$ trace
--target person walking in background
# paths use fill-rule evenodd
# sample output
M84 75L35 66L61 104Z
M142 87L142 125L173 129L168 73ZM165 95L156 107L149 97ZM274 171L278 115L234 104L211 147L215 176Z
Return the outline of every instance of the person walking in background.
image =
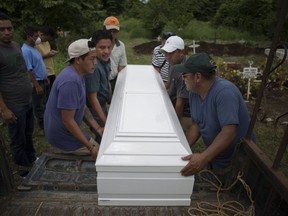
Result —
M7 123L10 142L10 146L13 160L16 165L27 167L27 169L19 169L18 174L24 178L28 173L28 167L33 165L36 159L32 136L34 128L34 121L32 103L32 87L28 75L25 63L20 46L16 42L12 41L14 32L14 30L11 19L5 14L0 12L0 117Z
M120 25L119 21L116 17L112 16L110 16L105 19L104 24L104 29L110 31L113 37L112 44L113 49L112 50L110 58L111 62L111 72L109 78L111 86L112 91L112 95L113 94L118 74L121 70L127 66L127 60L125 46L123 42L118 39L118 34L120 30Z
M179 73L174 70L174 65L177 64L183 63L187 60L184 52L185 46L183 39L178 36L170 36L166 41L164 45L161 50L164 54L165 58L169 64L168 71L168 81L166 85L168 92L168 94L174 107L179 120L185 133L188 131L191 125L190 112L189 104L188 99L188 92L185 85L184 81Z
M231 169L231 161L236 145L241 142L241 138L245 137L250 122L250 118L247 107L239 90L232 82L216 76L216 67L214 62L207 53L200 53L190 56L184 64L176 65L175 70L182 74L185 81L186 86L190 93L189 98L190 107L191 111L192 125L188 134L187 139L190 146L194 144L201 135L207 148L202 153L195 153L182 158L189 163L181 170L181 174L185 176L193 175L206 167L211 168L214 173L218 176L221 181L225 181L228 176ZM255 142L255 133L252 138Z
M161 49L164 45L167 39L171 36L175 36L175 33L171 32L164 32L162 35L161 39L161 43L160 45L155 47L153 51L152 60L152 64L155 69L155 70L159 72L163 81L166 87L166 84L168 80L168 73L169 63L166 59L164 54L161 50Z
M48 77L50 84L50 90L56 77L54 67L54 62L53 58L56 54L58 52L52 49L49 41L51 41L55 36L55 32L51 27L47 26L43 26L39 31L39 36L37 40L36 39L36 44L35 48L39 51L42 56L44 63L46 67Z
M38 29L33 27L25 27L23 33L23 38L25 42L22 46L22 51L26 64L29 76L31 81L33 85L33 89L32 96L34 113L37 119L38 123L40 129L43 129L43 117L46 103L48 98L50 87L49 81L47 78L47 73L45 65L42 57L35 47L38 36L39 37L38 33Z
M67 60L70 64L62 70L60 74L56 78L51 90L44 116L44 125L45 135L54 153L58 153L80 155L91 155L93 159L96 159L100 145L92 138L83 131L80 127L83 120L101 136L103 133L103 128L100 127L94 119L86 105L85 81L83 77L87 74L92 73L96 66L96 59L95 44L87 39L79 39L69 45L68 50L69 59Z
M95 32L92 37L92 40L95 44L97 56L97 66L93 72L93 73L89 74L85 76L86 89L87 99L87 104L93 116L97 122L101 127L105 127L106 120L108 113L107 106L111 99L111 87L109 81L109 77L111 69L110 61L110 57L113 44L112 42L113 40L112 34L108 31L102 29ZM101 141L101 137L97 135L96 141L100 143Z

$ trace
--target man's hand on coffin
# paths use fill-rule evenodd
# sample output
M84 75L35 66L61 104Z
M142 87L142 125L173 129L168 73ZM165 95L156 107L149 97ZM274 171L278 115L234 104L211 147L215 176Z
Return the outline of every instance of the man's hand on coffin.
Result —
M181 160L188 161L189 161L187 165L180 171L183 176L189 176L197 173L203 169L204 169L208 162L206 157L204 157L204 154L198 153L194 153L189 155L181 158L183 159Z

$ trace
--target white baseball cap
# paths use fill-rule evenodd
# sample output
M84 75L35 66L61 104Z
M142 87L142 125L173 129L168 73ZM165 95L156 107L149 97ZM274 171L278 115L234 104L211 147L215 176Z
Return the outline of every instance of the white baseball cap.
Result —
M66 63L70 61L70 60L74 58L79 57L93 50L95 50L95 46L93 46L93 42L91 40L87 39L80 39L73 42L69 45L68 50L69 59L64 62Z
M174 52L174 51L178 49L180 50L184 50L185 47L183 39L178 36L173 36L169 37L166 41L164 45L161 49L162 53L164 51L168 53Z

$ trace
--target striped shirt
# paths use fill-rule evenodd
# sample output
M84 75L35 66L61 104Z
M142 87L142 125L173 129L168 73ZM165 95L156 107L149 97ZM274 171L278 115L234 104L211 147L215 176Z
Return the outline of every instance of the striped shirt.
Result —
M166 61L165 56L161 51L161 45L155 47L153 52L152 61L152 65L155 67L160 68L160 74L163 81L167 82L168 80L168 72L169 64L167 60Z

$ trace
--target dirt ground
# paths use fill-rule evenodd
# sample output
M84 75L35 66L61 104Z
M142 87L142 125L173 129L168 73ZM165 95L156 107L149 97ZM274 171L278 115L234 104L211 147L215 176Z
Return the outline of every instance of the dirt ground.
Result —
M198 52L206 52L212 54L216 56L221 56L225 55L230 56L245 56L255 54L263 54L264 52L264 48L251 48L244 45L238 44L240 43L226 44L215 44L201 41L196 43L200 45L200 46L196 48L197 53ZM141 54L151 54L154 48L161 44L157 41L150 41L152 42L145 43L138 45L133 48L136 53ZM187 53L192 51L192 48L186 47L185 49Z
M217 44L200 41L196 43L200 45L196 50L198 52L206 52L212 54L216 56L240 56L259 55L263 55L264 51L264 48L252 48L238 43L228 44ZM262 109L265 110L267 118L271 118L274 120L278 116L288 112L288 88L283 88L283 90L265 90L264 96L262 99ZM152 42L145 43L138 45L133 48L136 54L152 54L154 47L160 44L158 41L150 41ZM251 101L249 101L248 106L252 113L254 105L256 98L251 98ZM186 53L192 53L192 48L186 47Z

